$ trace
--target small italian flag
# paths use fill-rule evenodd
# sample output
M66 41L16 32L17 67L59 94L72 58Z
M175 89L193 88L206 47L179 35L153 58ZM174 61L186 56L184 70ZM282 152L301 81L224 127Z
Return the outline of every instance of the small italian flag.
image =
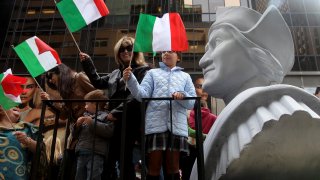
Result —
M140 14L139 20L137 25L136 38L134 45L134 52L148 52L171 51L188 51L188 42L184 25L179 14L177 13L167 13L161 18L145 14Z
M18 55L25 65L32 77L36 77L41 74L55 67L60 64L61 64L61 61L58 54L55 50L38 38L38 37L35 36L28 39L17 46L14 49Z
M12 75L12 73L11 69L9 69L5 72L0 74L1 85L0 88L0 103L3 108L3 109L7 110L18 105L20 103L21 103L20 95L23 91L23 89L21 87L21 85L26 83L27 82L27 78L16 76Z
M57 4L57 9L58 7L60 13L68 27L71 32L75 32L88 25L92 22L100 18L109 14L109 11L106 5L103 0L63 0L58 3Z

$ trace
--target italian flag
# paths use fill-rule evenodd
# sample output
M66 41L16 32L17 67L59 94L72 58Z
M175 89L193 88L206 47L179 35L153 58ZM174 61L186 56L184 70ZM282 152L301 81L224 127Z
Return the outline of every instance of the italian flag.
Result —
M58 3L57 4L57 9L58 7L60 13L68 27L71 32L75 32L86 26L92 22L100 18L109 14L109 11L106 5L103 0L63 0Z
M145 14L140 14L140 15L137 27L135 43L134 44L134 52L148 52L171 51L188 51L188 42L184 25L179 14L177 13L167 13L161 18Z
M0 75L1 84L0 89L0 103L3 108L3 109L7 110L18 105L20 103L21 103L20 95L23 91L23 88L22 90L21 85L26 83L27 82L27 78L16 76L12 75L11 69L8 69L7 71L1 74Z
M14 49L18 55L25 65L32 77L35 77L55 67L60 64L61 64L61 61L58 54L55 50L38 38L38 37L35 36L28 39L17 46Z

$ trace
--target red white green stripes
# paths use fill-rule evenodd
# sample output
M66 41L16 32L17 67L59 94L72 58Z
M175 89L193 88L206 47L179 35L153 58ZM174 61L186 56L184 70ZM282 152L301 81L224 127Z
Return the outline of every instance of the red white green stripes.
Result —
M171 51L184 51L188 50L188 43L185 28L183 23L178 13L167 13L161 18L145 14L140 14L138 25L137 27L136 38L134 46L134 52L148 52Z
M60 64L61 64L61 61L56 51L49 46L37 37L35 36L28 39L17 46L14 49L20 58L21 59L32 76L33 77L35 77L55 67Z
M21 103L20 95L23 91L23 88L22 90L21 85L26 83L27 82L27 78L12 75L11 69L9 69L5 72L0 74L0 79L1 83L0 90L0 103L3 108L3 109L7 110L18 105L20 103Z
M108 9L103 0L63 0L58 3L57 4L57 8L59 9L60 13L68 27L71 32L74 32L79 30L94 21L100 18L109 14L109 13Z

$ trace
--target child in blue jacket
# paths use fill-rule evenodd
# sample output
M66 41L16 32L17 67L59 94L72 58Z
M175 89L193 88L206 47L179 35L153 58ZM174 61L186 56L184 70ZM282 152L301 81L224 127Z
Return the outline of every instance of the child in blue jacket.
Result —
M193 108L195 100L181 100L185 97L195 97L196 95L192 80L189 74L183 72L181 67L175 66L180 60L179 53L172 51L162 52L162 61L159 68L148 71L140 85L133 74L131 72L131 67L125 68L123 75L124 80L127 81L127 87L135 98L140 102L142 98L159 97L172 97L176 100L172 102L172 127L171 129L170 116L170 110L169 101L162 100L150 101L146 110L145 129L146 141L148 157L149 157L147 179L159 179L160 171L162 163L162 156L166 156L166 175L174 176L174 179L180 179L179 174L179 158L180 152L188 152L188 146L187 139L188 135L187 110ZM173 142L173 148L171 152L170 148L170 143ZM171 139L171 132L173 135L173 139Z

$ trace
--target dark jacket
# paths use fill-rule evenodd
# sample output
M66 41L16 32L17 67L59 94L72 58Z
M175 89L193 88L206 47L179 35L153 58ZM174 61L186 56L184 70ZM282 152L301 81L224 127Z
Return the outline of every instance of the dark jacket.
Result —
M93 116L93 122L89 125L84 125L84 124L78 127L77 128L75 124L73 127L73 132L75 137L78 137L78 142L75 148L76 152L81 151L86 151L91 152L94 138L95 138L95 147L94 152L98 154L100 154L106 157L108 153L109 139L110 138L112 137L114 128L113 122L107 121L105 121L105 117L107 116L107 112L99 111L97 117L97 122L95 132L94 130L95 116Z
M135 139L140 137L140 132L141 112L140 103L136 100L133 97L127 87L125 90L125 83L122 79L122 73L123 69L116 69L111 73L105 76L99 76L93 63L91 59L87 59L81 63L84 71L89 78L94 87L98 89L108 89L108 96L110 100L115 99L128 99L127 104L126 119L127 133L131 134L131 138ZM119 123L119 121L122 121L122 117L124 109L123 108L123 102L118 101L116 102L110 102L108 109L111 114L118 120L116 123ZM140 83L148 70L151 69L148 65L142 66L137 66L133 60L131 65L132 69L132 72ZM114 132L120 135L120 130L117 130L117 126Z

